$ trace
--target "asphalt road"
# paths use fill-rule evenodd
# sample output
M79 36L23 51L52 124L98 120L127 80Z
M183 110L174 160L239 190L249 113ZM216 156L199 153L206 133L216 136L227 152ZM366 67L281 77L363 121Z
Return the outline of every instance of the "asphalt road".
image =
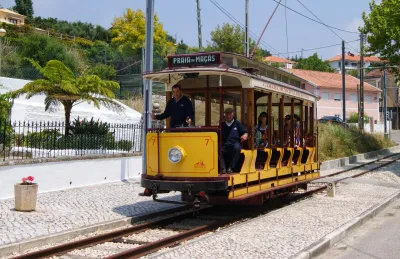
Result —
M351 233L322 255L318 256L317 259L325 259L329 258L342 259L400 259L400 199L397 199L372 219L368 221L362 226Z

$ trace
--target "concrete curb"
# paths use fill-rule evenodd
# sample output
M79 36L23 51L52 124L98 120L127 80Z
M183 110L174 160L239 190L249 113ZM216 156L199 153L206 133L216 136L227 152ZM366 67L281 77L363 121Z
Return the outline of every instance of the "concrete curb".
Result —
M335 230L318 241L312 244L295 255L290 258L294 259L309 259L314 258L327 250L355 229L359 227L369 220L377 215L381 211L385 208L392 202L400 197L400 190L397 193L384 200L383 202L377 205L362 213L357 217L348 222Z
M52 243L57 243L83 235L90 234L99 231L109 230L123 226L127 226L140 221L151 218L163 215L161 214L174 213L182 207L178 205L178 207L161 210L155 212L149 213L145 213L135 216L101 223L77 229L49 235L15 243L0 246L0 258L11 255L13 253L22 253L30 249L43 246Z
M362 160L374 158L380 155L387 155L391 153L400 151L400 145L398 145L393 147L384 149L356 155L333 160L326 161L321 163L320 170L327 170L341 167L360 162L362 162Z

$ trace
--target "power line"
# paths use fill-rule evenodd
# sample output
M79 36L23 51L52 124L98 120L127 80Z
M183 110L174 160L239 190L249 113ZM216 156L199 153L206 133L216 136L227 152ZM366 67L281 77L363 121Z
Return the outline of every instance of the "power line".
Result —
M301 0L297 0L302 6L316 18L324 25L333 33L342 40L345 41L345 40L334 31L330 28L331 27L322 22L323 21L319 18L310 10L301 2L299 1ZM358 52L357 50L348 43L346 44L354 50L354 51Z
M325 24L322 22L318 21L303 14L289 7L284 4L281 3L280 5L284 6L287 9L298 14L299 15L303 16L303 17L315 22L326 26L333 29L344 32L350 33L359 34L359 32L355 32L341 29L336 27ZM277 0L272 0L277 3L279 2Z
M302 52L307 51L311 51L321 49L337 46L341 45L341 43L337 44L334 44L326 46L319 47L308 49L302 49L302 50L287 52L291 54L294 53L298 53L304 51ZM359 39L355 39L357 40L349 41L349 43L359 41ZM287 54L285 53L276 53L279 54Z
M245 26L237 19L225 9L217 2L214 2L214 0L210 0L218 9L226 15L233 21L243 29ZM264 47L271 50L272 49L276 52L280 52L273 47L267 43L262 40L262 42L265 44L262 44ZM256 34L249 30L250 34L255 38L256 38ZM265 46L266 45L268 46Z
M244 25L237 19L225 9L218 3L216 1L212 0L209 1L213 4L222 12L229 18L243 29L244 27L245 29L245 25ZM265 41L261 40L262 44L265 48L270 50L271 54L276 54L271 51L271 50L275 50L273 51L277 53L280 52L267 43ZM256 34L250 30L249 29L250 34L253 38L257 38Z

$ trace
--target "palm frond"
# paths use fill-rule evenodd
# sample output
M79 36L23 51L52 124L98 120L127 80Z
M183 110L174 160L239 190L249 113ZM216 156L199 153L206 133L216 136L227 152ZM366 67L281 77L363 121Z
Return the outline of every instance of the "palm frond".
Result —
M61 90L67 93L69 93L75 95L79 93L79 89L76 87L75 80L74 81L68 80L62 80L58 86L59 86Z
M45 73L43 69L39 63L34 60L30 58L24 58L24 60L26 60L30 62L35 69L43 75L45 75Z
M63 62L56 60L50 60L43 69L44 75L45 76L50 80L54 82L59 83L64 80L74 80L75 78L74 74L73 73Z
M46 96L45 101L45 111L51 110L50 111L50 112L54 112L58 110L58 106L59 107L61 103L58 99L53 96Z

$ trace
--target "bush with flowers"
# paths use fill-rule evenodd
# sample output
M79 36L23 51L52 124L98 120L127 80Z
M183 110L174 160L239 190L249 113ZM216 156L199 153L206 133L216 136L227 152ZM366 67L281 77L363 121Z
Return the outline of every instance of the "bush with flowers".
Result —
M34 180L34 177L33 176L29 176L25 178L22 178L22 183L20 184L25 185L32 185Z

